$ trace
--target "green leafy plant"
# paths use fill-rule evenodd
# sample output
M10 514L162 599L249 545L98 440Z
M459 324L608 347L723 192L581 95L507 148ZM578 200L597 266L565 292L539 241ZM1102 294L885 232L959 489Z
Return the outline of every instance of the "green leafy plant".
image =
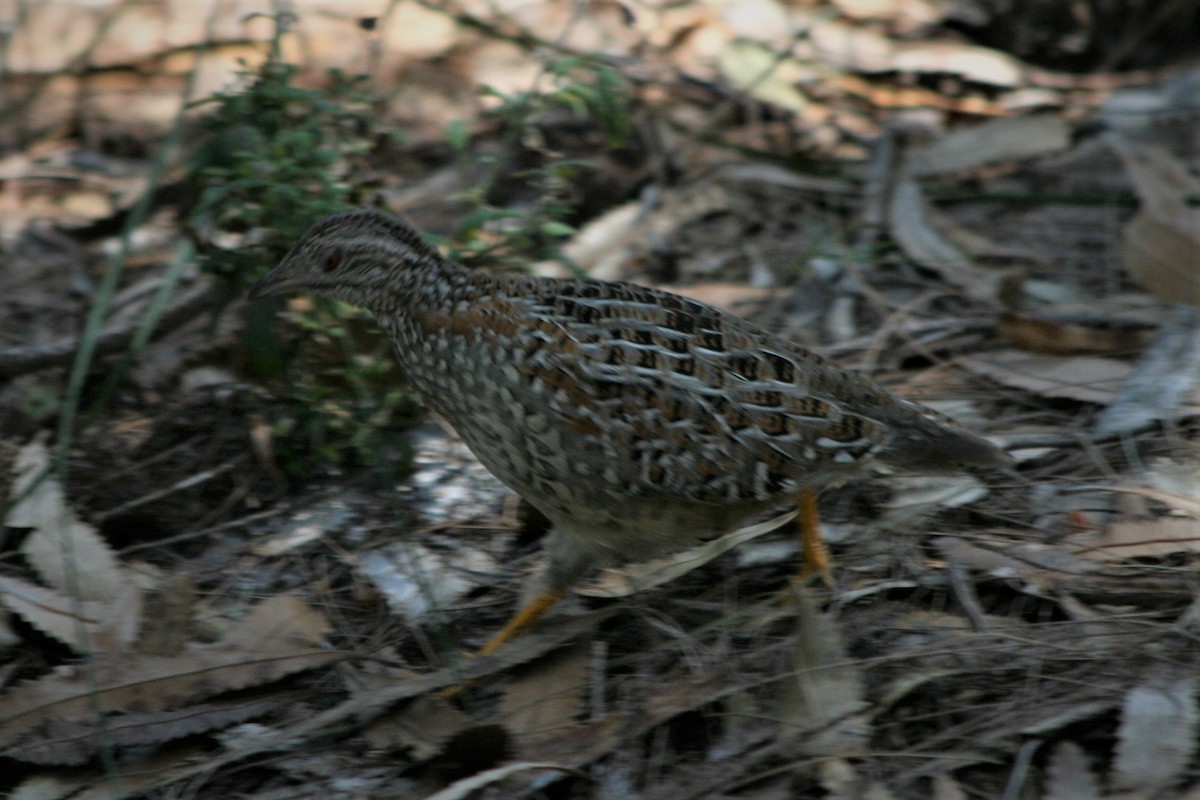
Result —
M347 178L352 158L369 150L371 142L363 132L367 108L359 90L360 80L331 72L330 88L324 92L293 86L295 66L269 59L256 70L244 72L242 89L218 93L200 103L215 106L212 114L201 123L202 142L193 155L187 179L197 199L187 214L189 226L200 234L204 267L229 281L232 289L240 289L280 259L315 219L346 207L350 194Z
M511 175L531 188L537 200L522 207L497 206L488 201L502 168L499 160L491 156L476 157L490 166L484 181L464 196L470 210L464 216L460 226L460 237L452 256L467 263L482 260L503 266L527 267L530 257L559 257L558 244L575 232L569 221L575 209L570 197L581 173L596 167L587 160L563 158L547 144L541 128L545 120L563 112L601 132L608 147L622 147L633 126L625 80L616 72L598 60L572 57L550 61L532 90L506 93L485 85L480 94L498 101L493 113L505 121L507 151L525 150L535 155L540 164ZM451 126L446 133L451 145L466 156L469 143L461 126ZM496 230L502 232L502 243L487 233Z
M231 297L241 295L252 281L278 262L314 221L352 203L356 161L372 148L370 105L361 89L361 80L333 72L324 91L295 86L296 66L271 58L255 69L245 71L239 88L218 93L196 105L212 107L212 113L201 122L201 140L191 159L187 179L194 202L185 215L204 268L222 279ZM386 339L365 322L367 312L319 299L295 307L283 316L305 332L289 353L275 332L281 302L270 300L246 306L244 338L248 369L258 377L281 378L289 391L271 411L279 462L284 471L300 478L328 466L355 463L384 466L396 453L405 454L402 431L416 415L414 405L402 390Z

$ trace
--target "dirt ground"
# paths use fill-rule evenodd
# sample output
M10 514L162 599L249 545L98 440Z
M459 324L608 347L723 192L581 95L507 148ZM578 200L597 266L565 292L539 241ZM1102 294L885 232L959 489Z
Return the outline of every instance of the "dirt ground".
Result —
M682 3L305 2L285 16L264 3L18 3L6 27L0 144L0 630L0 793L15 798L786 798L1200 798L1198 742L1200 483L1195 444L1200 406L1200 178L1200 12L1183 2L1026 3L830 0ZM492 656L467 656L505 623L540 564L547 522L488 473L407 391L402 366L369 318L305 298L248 304L245 291L328 205L390 208L473 268L618 279L665 288L738 314L953 417L1013 455L1014 468L937 476L866 474L821 492L822 530L834 558L831 584L799 579L794 522L771 519L648 563L622 565L590 577L557 610Z

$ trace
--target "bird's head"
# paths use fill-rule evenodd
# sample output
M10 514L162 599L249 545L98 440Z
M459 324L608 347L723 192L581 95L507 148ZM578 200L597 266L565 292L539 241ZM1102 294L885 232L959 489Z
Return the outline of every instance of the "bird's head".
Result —
M384 306L390 289L399 289L414 282L406 279L421 271L447 263L437 250L425 242L406 222L382 211L362 209L335 213L315 223L276 267L254 284L249 293L250 300L292 292L309 292L344 301L376 311Z

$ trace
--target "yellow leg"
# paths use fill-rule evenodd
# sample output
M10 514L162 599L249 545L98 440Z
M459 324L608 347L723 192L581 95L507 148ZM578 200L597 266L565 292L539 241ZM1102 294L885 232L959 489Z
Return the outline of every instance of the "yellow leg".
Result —
M486 655L494 652L525 628L530 626L534 623L565 596L565 590L560 589L555 591L546 591L539 594L518 611L505 626L477 651L476 655Z
M511 618L507 624L481 647L474 655L477 656L486 655L494 652L524 629L532 625L551 608L565 596L565 590L559 590L542 592L525 605ZM471 681L441 690L438 695L445 699L452 699L475 682Z
M797 523L801 540L802 561L799 577L804 580L815 574L819 575L823 583L829 586L834 585L830 567L831 561L828 551L820 535L819 510L815 490L806 488L801 490L797 498Z

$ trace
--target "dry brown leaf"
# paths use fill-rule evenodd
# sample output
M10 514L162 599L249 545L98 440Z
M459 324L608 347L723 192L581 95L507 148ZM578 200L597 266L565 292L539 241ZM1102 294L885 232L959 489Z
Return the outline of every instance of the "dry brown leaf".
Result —
M573 727L585 701L589 666L589 648L581 643L553 653L531 665L512 678L500 701L499 713L500 721L514 735L518 752L516 757L528 756L538 752L546 741L558 738L564 729Z
M383 750L406 750L413 761L420 762L428 760L440 753L448 741L474 724L470 717L439 695L431 693L416 698L402 709L381 718L364 730L363 736L372 747Z
M633 247L633 241L646 210L645 203L632 201L610 209L588 222L561 248L565 261L591 277L604 280L619 280L622 275L622 269ZM538 262L531 270L536 275L546 277L570 277L573 273L562 260Z
M135 711L105 718L101 726L95 719L79 720L49 720L39 730L39 734L5 750L6 756L30 763L48 765L76 765L84 763L94 756L101 737L112 746L154 745L223 727L267 714L289 701L287 697L277 696L253 700L244 698L198 704L175 710L154 712Z
M147 593L145 620L140 630L136 648L138 652L153 655L170 656L180 653L193 634L193 619L197 598L195 589L189 576L180 573L160 579L152 590Z
M890 234L909 258L922 265L937 272L947 281L961 290L968 297L990 305L997 304L1003 282L1012 278L1012 270L983 268L974 263L967 251L959 246L948 233L957 227L926 202L922 189L914 177L907 174L898 180L892 194L888 214Z
M1197 711L1197 677L1191 672L1182 675L1157 675L1131 689L1125 697L1113 768L1113 783L1116 789L1144 791L1148 794L1178 782L1196 747Z
M772 289L725 282L709 282L682 286L669 285L658 287L663 289L724 310L732 310L740 304L765 300L771 296Z
M582 596L614 598L628 596L669 582L702 566L742 543L747 542L773 531L795 518L795 512L790 512L765 522L741 528L704 544L670 556L616 568L604 569L598 579L576 589L576 593Z
M179 708L190 702L224 692L270 683L292 673L321 666L344 657L342 653L312 646L328 626L321 617L297 599L283 597L266 601L253 611L221 642L172 657L115 655L77 668L64 669L11 689L0 706L0 746L28 746L55 739L50 728L70 722L90 724L97 707L110 711L156 712Z
M1163 557L1182 552L1200 552L1200 520L1165 517L1153 519L1111 523L1106 527L1102 536L1089 543L1088 547L1078 551L1080 555L1101 561L1109 561L1145 557Z
M1192 232L1182 230L1175 225L1146 213L1140 213L1125 227L1121 249L1122 263L1137 283L1158 297L1169 302L1185 302L1194 305L1200 303L1200 266L1197 262L1197 250L1200 245Z
M77 602L62 593L10 577L0 576L0 602L38 629L68 646L77 653L116 653L124 649L136 638L138 623L141 617L142 592L134 584L127 584L118 589L116 595L104 602L94 601Z
M1164 150L1147 144L1133 142L1117 134L1111 134L1107 140L1129 172L1142 207L1125 231L1122 254L1125 267L1137 282L1166 302L1200 304L1200 210L1190 205L1190 199L1200 195L1200 180L1192 176L1188 166Z
M1057 575L1072 576L1084 575L1098 571L1100 567L1093 562L1060 548L1036 543L998 543L994 549L980 545L985 541L978 537L979 545L953 537L940 537L934 543L938 550L948 560L952 560L967 568L1000 577L1018 577L1033 584L1049 582Z
M998 332L1013 345L1030 352L1063 355L1090 353L1095 354L1127 354L1141 350L1152 337L1146 328L1105 328L1089 325L1036 318L1028 315L1009 311L1000 313L998 320Z
M819 612L805 588L796 581L793 585L793 600L797 610L791 666L791 679L782 682L776 712L784 722L784 736L795 739L802 752L820 755L850 756L862 752L870 742L871 726L865 712L864 684L862 672L847 655L840 631L832 615Z
M11 498L17 501L6 516L6 524L35 530L22 545L21 552L48 585L83 600L104 602L116 596L129 581L111 548L94 529L78 520L66 501L61 485L52 474L35 483L51 466L51 456L39 440L23 447L16 460L17 476L13 484Z
M243 649L249 653L287 652L297 648L320 644L332 627L325 616L298 597L285 595L266 599L251 608L250 612L223 636L217 647L221 649Z
M141 796L178 780L181 774L194 767L198 760L211 758L211 747L198 743L181 744L177 743L159 748L151 755L138 761L136 769L124 769L99 778L94 773L86 772L73 779L66 778L67 771L58 768L57 783L67 789L62 794L52 795L56 800L111 800L114 796L125 797Z
M1128 486L1115 486L1108 487L1107 491L1120 494L1134 495L1159 502L1175 511L1193 517L1200 517L1200 504L1195 495L1188 495L1170 492L1148 487Z
M968 800L968 796L960 783L951 776L947 775L937 775L932 779L933 789L931 800Z
M1045 800L1103 800L1103 794L1097 777L1092 770L1089 760L1081 747L1073 742L1062 742L1054 750L1049 760L1045 788Z
M110 711L137 710L144 713L174 708L201 698L224 692L268 683L292 673L325 665L345 656L335 651L321 650L278 652L267 656L238 650L187 653L175 658L147 657L115 657L68 672L62 671L15 687L5 695L0 712L0 746L11 752L40 741L56 738L49 730L68 722L86 723L93 718L96 706Z

